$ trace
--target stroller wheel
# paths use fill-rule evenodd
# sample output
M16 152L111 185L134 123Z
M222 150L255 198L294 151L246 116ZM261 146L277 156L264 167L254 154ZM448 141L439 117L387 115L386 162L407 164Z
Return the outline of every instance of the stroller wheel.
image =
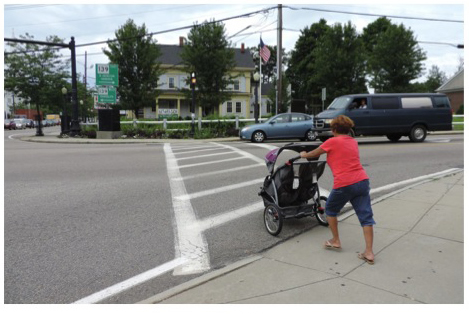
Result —
M320 225L327 226L329 225L325 212L326 203L327 201L327 197L323 196L320 196L315 212L315 215Z
M264 213L264 220L265 226L267 230L270 234L274 236L278 235L281 231L283 226L283 218L279 211L279 209L274 205L269 205L265 208Z

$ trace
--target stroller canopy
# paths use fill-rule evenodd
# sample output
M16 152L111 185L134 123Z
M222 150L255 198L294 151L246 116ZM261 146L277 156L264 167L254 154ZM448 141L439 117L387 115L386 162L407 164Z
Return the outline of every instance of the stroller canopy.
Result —
M282 147L274 149L270 151L266 154L265 159L266 165L270 173L271 172L272 173L274 169L275 163L278 157L283 150L291 150L296 152L299 153L303 151L309 152L310 151L315 149L320 146L316 144L291 143ZM316 160L319 158L315 158Z

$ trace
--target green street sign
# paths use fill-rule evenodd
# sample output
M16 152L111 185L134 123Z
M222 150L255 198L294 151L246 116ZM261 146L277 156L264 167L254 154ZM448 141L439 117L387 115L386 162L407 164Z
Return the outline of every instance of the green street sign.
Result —
M116 89L113 87L98 87L98 95L97 93L98 99L97 103L102 103L115 104L116 102Z
M99 86L118 86L118 65L116 64L96 64L96 85Z

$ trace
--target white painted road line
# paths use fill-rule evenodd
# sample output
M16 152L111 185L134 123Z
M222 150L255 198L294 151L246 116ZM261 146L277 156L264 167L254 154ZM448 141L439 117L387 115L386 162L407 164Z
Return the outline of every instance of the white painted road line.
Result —
M225 149L221 147L217 147L215 148L207 148L198 150L194 150L179 152L174 152L174 149L173 152L175 156L177 156L185 154L190 154L194 155L194 153L204 152L209 151Z
M246 158L248 157L240 156L242 157L238 157L232 158L219 160L217 161L213 161L198 163L186 165L180 166L176 166L177 169L189 168L190 167L202 166L210 164L227 162L232 161L238 160L241 159Z
M240 183L221 187L209 190L202 191L190 194L187 194L177 197L180 200L187 200L201 197L220 193L233 190L235 189L242 188L252 185L261 183L265 182L264 181L263 177L262 179L257 179Z
M247 169L256 167L265 166L263 162L262 164L253 164L245 166L238 167L222 170L210 172L200 173L202 174L191 175L180 178L178 179L181 180L185 180L209 176L213 176L222 174L230 172L234 172Z
M211 142L212 144L226 148L237 152L245 158L248 158L256 162L256 163L260 163L265 164L265 160L251 154L235 147L230 146L218 143L212 142Z
M222 152L220 153L209 154L203 155L196 155L188 157L178 158L177 159L178 161L183 160L199 158L202 158L216 156L222 155L233 154L233 152Z
M145 282L149 280L159 276L187 262L184 258L178 258L176 259L161 265L155 268L133 277L129 279L107 288L75 302L73 304L90 304L97 303L105 299L115 295L135 286Z
M193 227L197 219L189 199L180 198L187 194L184 182L179 179L181 176L177 162L172 151L169 143L164 143L164 149L166 160L168 176L170 184L175 221L176 235L176 246L175 250L180 257L188 261L187 263L176 268L173 273L175 275L185 275L198 273L206 271L210 269L208 250L208 246L205 238L201 231L197 227Z

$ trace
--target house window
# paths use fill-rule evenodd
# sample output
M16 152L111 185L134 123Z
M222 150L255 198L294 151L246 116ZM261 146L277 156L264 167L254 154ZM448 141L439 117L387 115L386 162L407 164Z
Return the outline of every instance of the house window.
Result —
M174 77L169 77L168 81L168 85L170 89L174 89L175 87L175 81Z
M234 80L234 89L235 91L239 91L240 89L240 85L239 80Z
M236 113L241 113L241 102L236 102Z
M233 112L232 109L232 102L227 102L227 113L232 113Z

